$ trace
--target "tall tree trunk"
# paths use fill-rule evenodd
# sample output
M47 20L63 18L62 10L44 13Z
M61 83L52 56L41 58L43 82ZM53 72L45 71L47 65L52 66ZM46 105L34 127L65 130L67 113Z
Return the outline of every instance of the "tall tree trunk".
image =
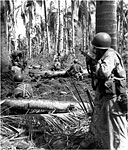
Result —
M60 56L61 57L65 56L64 55L63 44L63 11L62 13L63 9L62 11L62 5L60 0L58 0L58 4L59 14L59 38L58 42L59 40L58 45L58 53Z
M29 6L29 32L28 41L29 55L30 59L32 57L32 53L31 42L31 30L32 22L31 13L30 15L31 11L31 7L30 9L31 6Z
M120 3L121 7L120 5L121 9L120 16L120 24L119 37L119 53L121 53L123 49L124 43L124 39L123 34L124 36L123 29L124 31L123 24L123 0L121 0Z
M68 19L66 15L65 22L65 53L67 56L69 51L68 48ZM67 16L67 0L65 0L65 13Z
M57 18L56 22L57 20L56 25L56 30L55 43L55 52L57 56L58 54L57 55L58 51L58 46L59 32L59 13L57 13Z
M46 4L46 0L44 0L44 10L45 18L46 28L47 38L47 42L48 54L50 51L50 37L48 27L48 22L47 15Z
M75 34L74 21L74 14L75 8L74 10L75 5L75 1L73 0L71 0L72 10L72 54L74 58L75 56Z
M115 49L116 51L117 49L117 19L116 6L116 2L115 0L109 1L111 0L105 0L107 1L99 0L101 1L96 1L96 33L101 32L107 32L109 35L110 33L110 35L112 39L111 47Z
M2 72L6 72L8 71L8 67L10 63L10 59L8 49L7 33L7 12L6 1L0 1L0 6L1 22L1 56L0 54L1 60L1 69L0 71Z

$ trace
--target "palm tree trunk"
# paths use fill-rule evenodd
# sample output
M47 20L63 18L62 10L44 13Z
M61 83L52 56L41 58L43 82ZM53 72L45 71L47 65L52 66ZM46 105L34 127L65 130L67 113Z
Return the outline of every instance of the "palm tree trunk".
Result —
M75 34L74 21L74 7L75 3L74 5L75 1L73 0L71 0L72 5L71 3L72 7L72 54L74 58L75 56L75 48L74 50L75 46Z
M112 42L111 47L115 49L116 51L117 49L117 19L116 6L116 2L115 0L109 1L110 0L105 1L101 0L100 1L96 1L96 33L101 32L108 32L106 33L110 34L111 38L112 38Z
M66 15L65 22L65 50L66 48L65 53L67 56L69 51L68 48L68 28L67 30L68 26L67 22L68 24L68 19ZM67 0L65 0L65 14L67 14Z
M47 38L47 42L48 54L50 51L50 37L48 27L48 21L47 16L46 5L46 1L44 0L44 10L45 18L46 28Z
M33 108L38 109L56 110L54 109L58 110L69 110L67 109L71 107L71 105L75 108L82 108L80 107L82 104L81 102L73 101L69 101L71 100L65 101L51 100L47 100L43 99L39 100L29 99L23 99L19 101L12 99L5 99L2 103L3 106L10 106L12 108L17 108L28 109L30 108L35 109ZM90 107L89 103L85 102L84 103L84 104L88 111L89 109L90 111Z
M124 28L123 30L123 0L121 0L120 3L121 7L120 5L121 9L120 16L120 29L119 32L120 32L119 36L120 34L119 39L119 48L120 46L119 50L121 50L119 52L120 54L123 49L124 41L124 39L123 34L124 36L123 32Z
M10 63L10 59L8 49L7 33L7 12L6 5L6 1L0 1L0 6L1 22L1 56L0 54L1 60L1 69L0 71L3 72L8 72L8 67Z
M84 25L85 21L85 19L83 15L82 17L82 32L83 44L83 50L81 51L85 51L85 43L86 45L85 40L86 34L85 29L86 25Z
M62 58L64 56L63 45L63 12L61 12L62 10L62 6L60 2L60 0L58 0L59 16L59 38L58 49L58 53Z
M9 54L11 54L10 43L10 39L9 35L10 37L9 32L9 25L8 27L9 22L7 21L6 29L7 41L8 44L7 45ZM7 17L9 15L7 10ZM7 18L7 20L8 20L8 19Z
M57 56L58 54L58 46L59 32L59 11L57 14L56 26L56 30L55 43L55 52Z
M32 56L31 42L31 30L32 20L30 16L32 15L30 15L31 11L31 7L30 9L31 6L29 6L29 36L28 40L29 54L30 59Z

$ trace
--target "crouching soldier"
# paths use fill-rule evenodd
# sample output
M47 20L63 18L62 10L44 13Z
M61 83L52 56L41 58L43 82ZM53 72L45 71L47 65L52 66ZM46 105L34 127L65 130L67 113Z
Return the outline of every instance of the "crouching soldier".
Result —
M17 70L17 68L21 69L21 71L24 71L25 67L26 69L27 63L27 62L24 57L25 57L24 54L25 56L24 52L20 51L14 51L11 55L11 61L12 69L15 73L15 70Z
M53 71L57 71L61 69L61 65L60 61L56 58L53 65L51 69Z
M16 66L12 66L11 69L12 73L15 74L21 74L22 72L21 68L19 67L17 66L19 65L14 65Z
M67 75L75 77L80 80L84 79L83 78L83 71L82 67L76 58L73 62L73 63L67 71L66 70Z
M14 80L16 88L14 90L14 97L17 98L32 98L33 96L33 90L30 84L28 83L24 83L23 80L23 75L21 74L18 74L14 75Z

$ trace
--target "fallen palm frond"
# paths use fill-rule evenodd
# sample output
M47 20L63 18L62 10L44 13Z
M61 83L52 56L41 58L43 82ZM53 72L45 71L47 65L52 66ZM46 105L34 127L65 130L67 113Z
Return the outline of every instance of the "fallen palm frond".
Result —
M34 142L37 147L40 147L48 149L54 149L58 148L65 149L76 147L78 148L80 143L84 138L84 135L88 132L89 128L89 118L82 112L84 111L76 111L78 112L73 112L61 114L29 114L25 115L9 116L1 116L1 138L2 136L1 141L3 148L7 143L7 142L15 147L21 139L25 141L26 143L30 143ZM39 142L40 139L43 142ZM31 136L32 139L30 139L30 134ZM27 136L28 138L25 137Z

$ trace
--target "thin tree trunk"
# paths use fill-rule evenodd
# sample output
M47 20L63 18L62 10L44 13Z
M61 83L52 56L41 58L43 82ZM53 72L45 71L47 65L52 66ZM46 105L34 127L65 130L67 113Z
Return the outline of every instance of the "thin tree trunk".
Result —
M85 32L86 25L84 25L85 21L85 19L83 15L82 18L82 33L83 43L83 47L82 45L83 49L82 51L86 51L85 50L86 39L85 41L86 34L86 30Z
M60 0L58 0L59 14L59 38L58 49L58 53L62 58L64 56L63 43L63 18L62 5Z
M75 34L74 21L74 4L75 6L74 2L75 4L74 0L71 0L72 6L72 54L75 59Z
M30 17L31 15L30 16L31 10L30 6L31 7L30 5L29 7L29 31L28 42L29 54L29 58L33 57L32 56L31 42L31 30L32 22L32 18Z
M60 46L60 0L58 0L58 16L59 26L58 35L58 39L57 52L58 56L60 56L60 48L59 50Z
M45 19L46 27L47 39L47 43L48 53L50 53L51 52L50 47L50 37L48 27L48 22L47 15L46 4L46 0L44 0L44 9Z
M119 36L120 34L119 39L119 48L120 46L119 50L121 51L119 51L120 55L123 49L124 43L124 39L123 34L124 36L123 29L124 31L123 26L123 0L121 0L120 5L121 3L121 7L120 18L120 31L119 29L120 33Z
M7 45L9 54L11 54L10 42L10 38L9 27L8 23L9 24L8 19L7 18L7 21L6 29L7 39ZM8 10L7 12L7 16L8 18L9 13L8 15Z
M65 50L66 48L65 53L67 56L69 51L68 48L68 19L66 15L65 22L65 30L66 28L65 33ZM67 0L65 0L65 13L67 16Z
M58 11L57 16L56 29L56 35L55 39L56 37L55 42L55 52L57 56L58 54L58 44L59 36L58 38L59 34L59 13Z
M110 33L110 35L112 39L111 47L115 49L116 51L117 49L117 19L116 6L116 2L115 0L109 1L110 0L105 1L99 0L101 1L96 1L96 33L101 32L107 32L109 35Z
M85 41L85 49L84 50L86 51L88 43L87 44L87 40L88 34L87 36L88 31L87 33L88 21L88 1L85 1L85 8L86 6L85 11L85 16L86 14L85 19L85 28L84 32L85 38L84 43Z

